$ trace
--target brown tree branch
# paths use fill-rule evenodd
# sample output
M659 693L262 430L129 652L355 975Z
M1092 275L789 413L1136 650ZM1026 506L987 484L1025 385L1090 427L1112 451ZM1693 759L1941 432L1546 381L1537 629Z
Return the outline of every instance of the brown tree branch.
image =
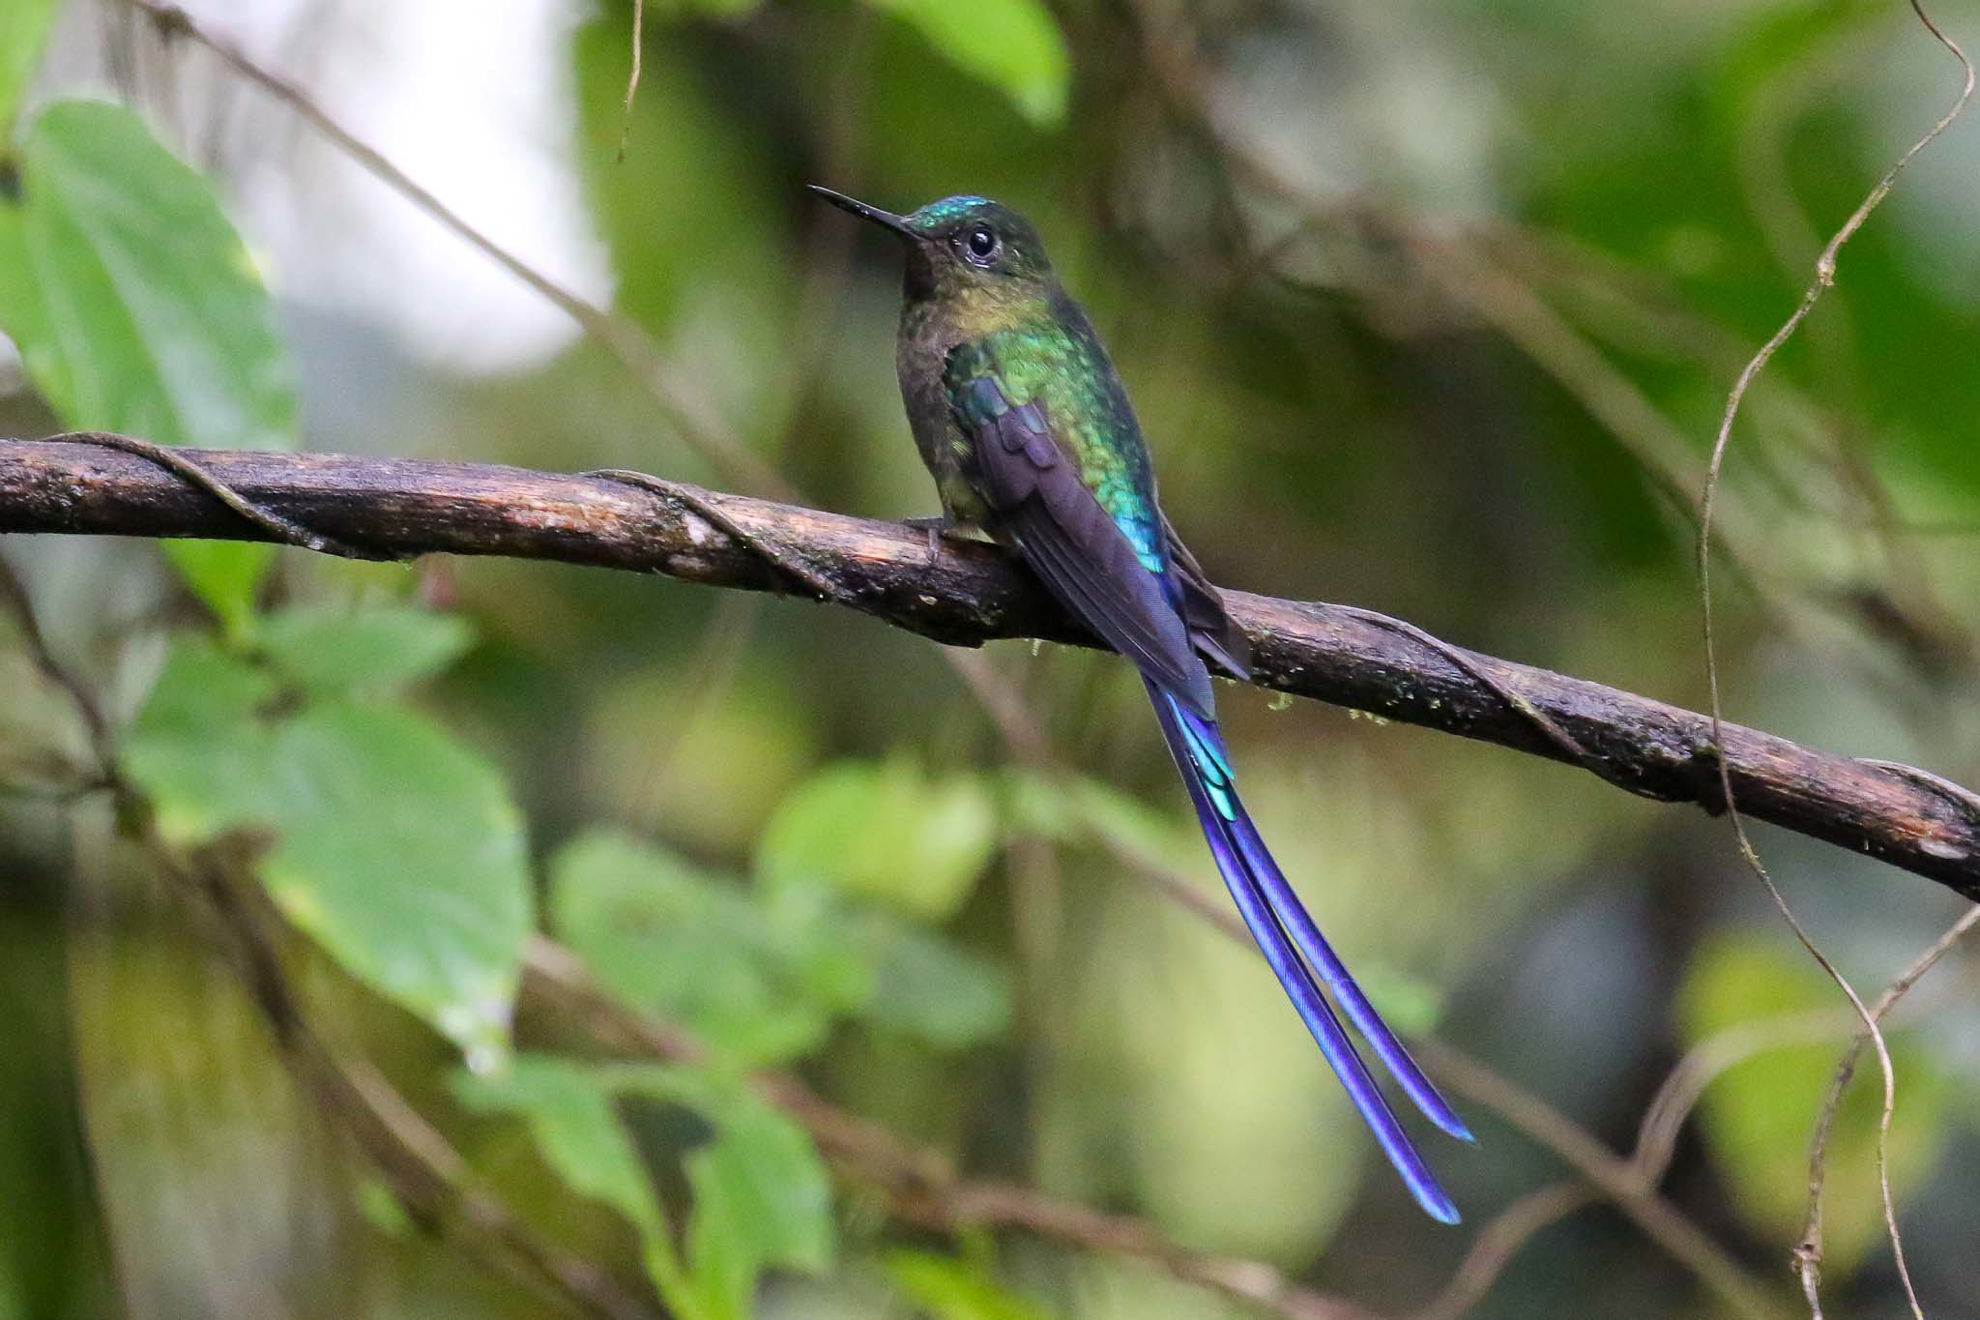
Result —
M254 505L381 559L429 553L492 554L659 573L689 582L746 590L805 590L940 642L969 646L1012 636L1095 645L1006 554L989 545L929 547L925 535L907 527L661 482L639 490L620 481L476 464L304 454L188 450L179 452ZM1257 684L1572 763L1640 796L1722 809L1723 795L1707 717L1592 682L1421 640L1407 629L1350 608L1226 592L1232 613L1254 642ZM1923 771L1820 752L1757 730L1728 723L1721 734L1732 788L1748 815L1890 862L1980 901L1980 796ZM0 442L0 532L282 540L262 524L250 523L206 489L138 454L83 439ZM802 565L801 584L775 565Z

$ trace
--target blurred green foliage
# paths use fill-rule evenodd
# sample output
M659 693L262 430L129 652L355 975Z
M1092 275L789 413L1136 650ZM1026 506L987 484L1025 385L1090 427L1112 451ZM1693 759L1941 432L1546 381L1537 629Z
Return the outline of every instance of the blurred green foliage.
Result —
M164 444L279 449L295 447L296 403L291 375L260 280L207 183L158 144L140 118L126 109L101 102L56 103L34 118L22 147L15 196L0 203L0 328L13 340L37 389L70 429L120 431ZM231 630L246 627L257 583L274 559L271 548L248 544L180 543L167 550L192 586Z
M788 794L762 832L757 859L758 880L776 890L815 882L876 900L930 922L952 918L991 859L995 838L995 814L988 792L973 775L930 783L909 761L897 758L881 765L844 763L817 775Z
M800 194L819 181L897 208L968 190L1022 206L1114 350L1155 448L1169 512L1220 582L1374 605L1472 645L1694 705L1704 701L1688 512L1731 376L1798 298L1825 235L1947 98L1950 63L1895 6L1856 0L1204 4L709 1L648 6L641 83L626 106L631 5L599 5L534 65L558 111L540 124L621 316L658 344L658 386L584 338L498 375L467 375L442 342L396 341L365 303L270 297L257 265L284 208L330 214L351 181L312 168L272 106L242 102L253 149L224 132L229 76L142 35L103 38L138 111L60 97L77 34L59 23L39 89L25 83L54 4L0 13L0 322L23 367L0 381L5 431L101 426L180 445L351 448L578 469L616 464L736 487L697 432L716 432L828 506L893 517L932 507L891 380L898 255ZM1026 771L929 645L849 615L535 563L359 565L230 544L114 545L9 545L52 643L106 699L123 768L169 844L238 846L304 942L290 952L306 1005L421 1108L535 1232L659 1293L681 1317L929 1315L944 1320L1236 1314L1152 1271L1011 1236L932 1240L834 1187L808 1134L743 1079L772 1064L972 1173L1139 1214L1192 1247L1248 1254L1386 1313L1422 1306L1469 1245L1413 1216L1258 961L1133 875L1150 869L1221 902L1129 673L1103 656L1019 645L989 648L1065 764ZM0 1316L197 1316L546 1314L543 1303L424 1235L282 1070L249 1000L105 812L58 798L87 778L87 735L10 630L1 644L0 798L0 989L23 1028L0 1036ZM1259 823L1386 1015L1458 1043L1621 1151L1675 1059L1843 1004L1763 905L1721 827L1525 757L1224 686L1220 699ZM1973 131L1929 151L1843 257L1837 288L1751 396L1721 490L1721 634L1731 715L1820 745L1975 776L1980 608ZM1766 1287L1801 1228L1807 1139L1849 1025L1758 1051L1709 1085L1663 1190ZM1980 1228L1971 1025L1940 1011L1899 1031L1891 1177L1930 1309L1980 1311L1963 1244ZM1698 1316L1709 1295L1615 1213L1595 1209L1531 1239L1472 1315ZM1761 834L1794 900L1860 988L1884 980L1952 917L1950 897L1829 847ZM1895 1310L1872 1167L1879 1092L1867 1055L1832 1139L1826 1278L1853 1311ZM539 926L622 1005L690 1031L706 1052L693 1066L607 1061L517 992ZM1475 1224L1564 1171L1495 1115L1465 1106L1483 1141L1433 1156ZM313 1L326 36L289 46L301 80L371 69L366 97L445 136L466 106L412 94ZM305 280L324 245L265 272L278 294ZM1935 975L1947 1004L1975 974L1959 954ZM499 231L498 201L448 198Z
M1800 1232L1806 1220L1811 1133L1808 1115L1818 1111L1832 1083L1837 1058L1832 1044L1765 1046L1717 1080L1701 1105L1702 1132L1726 1171L1741 1208L1758 1226L1781 1238ZM1697 1044L1738 1027L1774 1024L1791 1039L1795 1015L1836 1011L1834 988L1818 970L1777 943L1740 932L1725 932L1699 950L1679 995L1678 1009L1686 1040ZM1877 1181L1877 1137L1884 1097L1876 1051L1866 1047L1857 1067L1867 1080L1844 1095L1829 1136L1832 1169L1824 1197L1825 1265L1850 1270L1884 1237L1883 1209ZM1904 1123L1895 1124L1886 1156L1892 1194L1902 1204L1943 1159L1954 1123L1952 1083L1921 1040L1892 1032L1888 1043L1894 1071L1902 1078Z
M998 1284L981 1261L957 1260L924 1252L903 1250L890 1253L885 1262L888 1276L935 1320L1044 1320L1050 1313Z
M702 1041L729 1063L759 1067L817 1050L835 1019L854 1015L949 1048L971 1044L1001 1029L1008 1016L1005 988L998 969L865 903L850 904L808 875L765 884L754 892L704 873L685 860L615 835L593 833L568 843L551 865L553 929L628 1003L691 1026ZM898 878L913 879L918 859L902 852Z
M0 136L8 133L29 79L41 54L46 37L58 9L58 0L23 0L10 6L0 16Z
M609 1204L628 1219L640 1235L649 1271L664 1300L681 1320L733 1320L752 1314L757 1275L769 1265L814 1272L829 1268L836 1250L827 1174L807 1134L793 1119L772 1108L740 1081L702 1070L646 1066L582 1067L553 1060L521 1058L496 1077L460 1076L457 1092L472 1109L523 1115L543 1156L574 1190ZM614 1108L630 1096L684 1106L713 1125L713 1136L685 1157L693 1204L686 1229L685 1261Z
M165 838L183 845L200 845L230 831L267 831L273 843L257 865L278 907L360 978L422 1017L463 1047L477 1067L496 1067L508 1046L508 1021L532 914L521 818L498 776L485 760L416 712L321 694L270 716L280 678L193 635L175 647L132 728L125 755L129 775L156 807ZM364 656L337 672L338 650L318 648L306 667L319 692L375 680L383 666ZM420 660L441 659L459 624L435 618L431 636L400 653L399 677L417 677ZM293 641L300 630L277 614L275 632ZM387 616L402 636L414 617L400 610Z
M930 44L958 66L1008 96L1018 111L1039 128L1056 128L1065 116L1069 79L1068 56L1059 29L1041 0L989 0L963 8L933 0L867 0L874 8L896 16L919 31Z

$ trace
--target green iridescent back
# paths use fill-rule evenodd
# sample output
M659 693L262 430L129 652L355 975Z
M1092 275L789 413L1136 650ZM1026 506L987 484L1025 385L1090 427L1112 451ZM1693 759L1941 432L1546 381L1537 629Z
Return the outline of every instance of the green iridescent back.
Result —
M1063 295L1011 328L991 332L973 343L979 370L990 372L1013 407L1037 402L1043 410L1055 442L1076 467L1081 481L1131 542L1142 564L1155 574L1167 571L1167 557L1149 453L1130 405L1111 362L1086 317Z

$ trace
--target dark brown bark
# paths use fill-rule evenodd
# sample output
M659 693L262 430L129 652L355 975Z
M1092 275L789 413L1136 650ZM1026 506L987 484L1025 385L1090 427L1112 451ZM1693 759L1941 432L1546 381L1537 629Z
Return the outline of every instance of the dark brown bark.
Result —
M1011 558L993 546L942 544L932 557L924 533L903 526L664 483L649 491L608 479L477 464L231 451L178 451L247 500L361 552L394 559L434 552L512 556L664 574L684 581L737 589L819 591L835 602L944 643L963 645L1019 636L1094 646ZM1227 603L1254 645L1257 684L1576 764L1640 796L1723 809L1707 717L1602 685L1446 646L1359 610L1227 591ZM1925 875L1980 901L1980 798L1922 771L1822 752L1743 726L1726 724L1723 739L1734 791L1743 812ZM252 525L199 486L139 455L77 441L0 441L0 532L282 540L277 531Z

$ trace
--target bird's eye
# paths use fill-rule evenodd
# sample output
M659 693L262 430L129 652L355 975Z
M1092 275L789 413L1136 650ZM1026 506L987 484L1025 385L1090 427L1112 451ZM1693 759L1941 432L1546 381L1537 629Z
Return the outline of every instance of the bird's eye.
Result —
M994 264L1001 251L1001 241L995 230L988 225L978 224L967 229L961 237L965 257L976 265L987 267Z

